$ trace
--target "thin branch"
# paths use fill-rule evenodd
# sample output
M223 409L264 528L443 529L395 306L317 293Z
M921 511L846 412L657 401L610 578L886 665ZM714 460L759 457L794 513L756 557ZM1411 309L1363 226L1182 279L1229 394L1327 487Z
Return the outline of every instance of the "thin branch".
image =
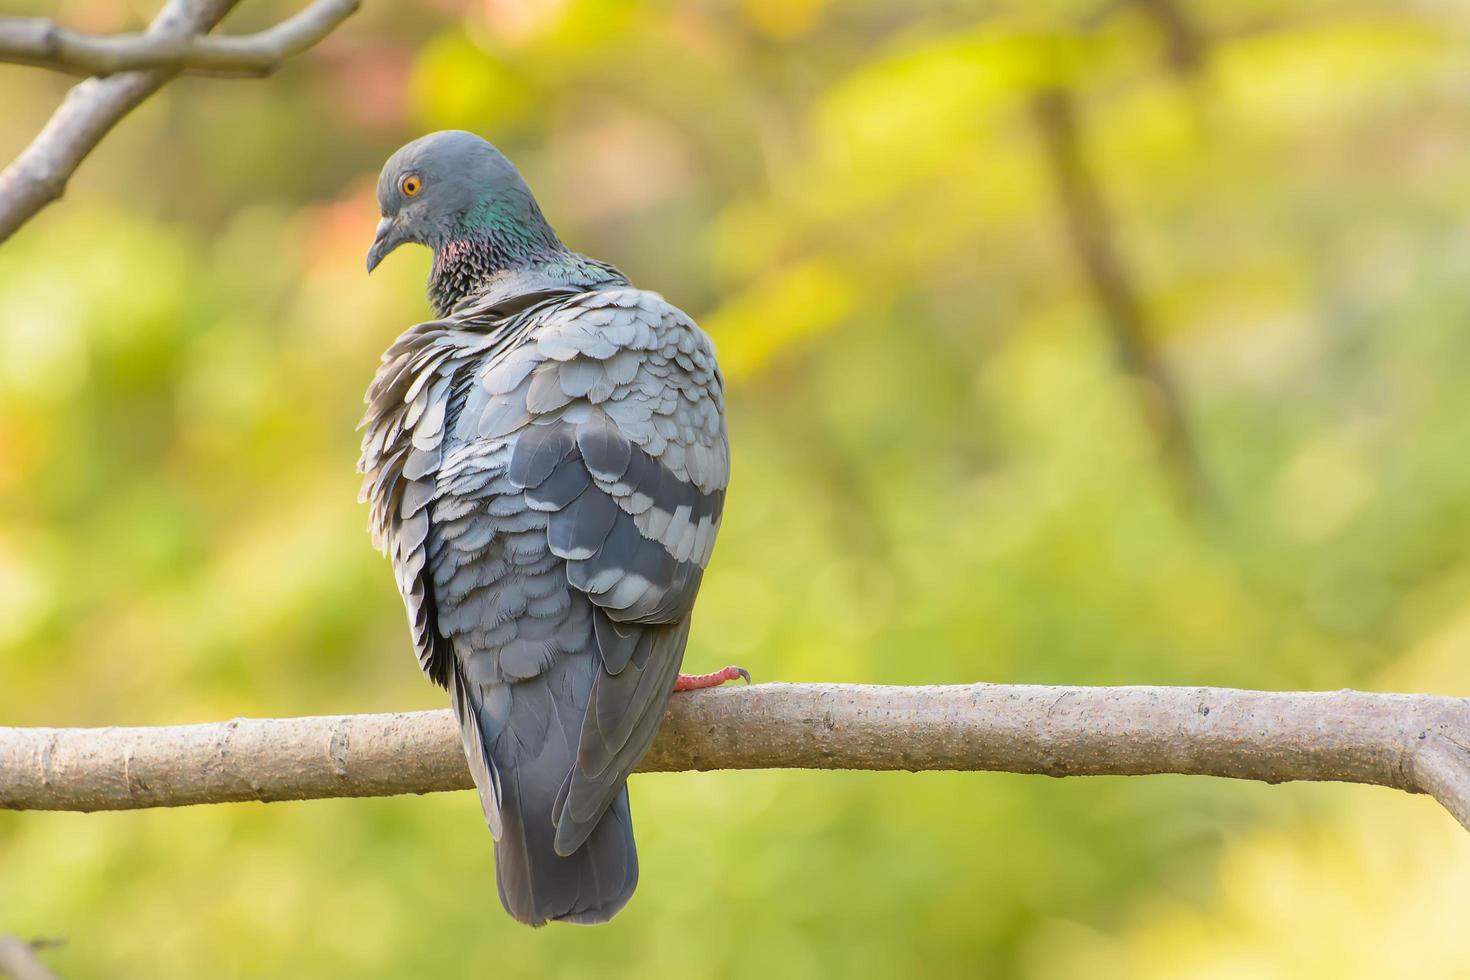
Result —
M1183 401L1166 366L1153 345L1148 314L1116 245L1111 219L1097 181L1085 158L1074 99L1065 88L1050 88L1038 94L1033 107L1077 257L1084 270L1109 328L1122 368L1134 378L1143 415L1155 435L1165 465L1173 480L1182 503L1192 508L1211 501L1211 491L1188 424Z
M71 174L122 118L182 71L182 64L172 64L87 79L73 87L36 139L0 175L0 243L4 242L39 211L62 196ZM214 28L239 0L169 0L139 40L157 44L162 49L191 44ZM265 38L287 56L299 49L295 45L315 36L327 13L345 16L358 4L325 0L261 35L232 39L213 39L224 44L253 45Z
M641 771L783 768L890 770L990 770L1058 776L1181 773L1266 781L1325 780L1373 784L1432 795L1470 829L1470 699L1356 692L1282 693L1210 688L989 685L930 687L769 684L677 695ZM208 803L395 795L470 788L456 724L445 710L394 714L252 720L175 727L86 729L0 728L0 808L94 811Z
M56 980L56 976L40 961L36 954L39 949L59 945L59 942L52 940L25 941L13 936L0 935L0 977L8 977L12 980Z
M86 76L102 76L141 69L164 68L191 73L236 76L264 76L276 71L284 61L316 45L360 6L360 0L320 0L288 19L259 33L232 37L210 37L200 34L165 36L152 32L102 37L78 32L41 18L0 18L0 62L23 64Z

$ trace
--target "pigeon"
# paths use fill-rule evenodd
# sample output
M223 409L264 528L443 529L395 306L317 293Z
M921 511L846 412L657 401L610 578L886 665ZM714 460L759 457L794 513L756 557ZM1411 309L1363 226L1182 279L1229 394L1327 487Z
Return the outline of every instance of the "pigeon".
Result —
M607 921L626 905L638 882L638 868L626 781L655 736L672 692L750 676L738 667L695 676L679 674L693 605L718 534L730 467L722 382L710 339L688 316L655 293L636 288L613 266L576 253L560 242L516 167L490 143L469 132L447 130L410 142L387 159L376 188L381 220L366 261L369 273L400 244L419 243L434 251L427 291L436 318L410 327L388 348L369 388L359 468L373 542L392 562L421 670L448 692L495 848L498 894L511 917L535 927L553 921L589 924Z

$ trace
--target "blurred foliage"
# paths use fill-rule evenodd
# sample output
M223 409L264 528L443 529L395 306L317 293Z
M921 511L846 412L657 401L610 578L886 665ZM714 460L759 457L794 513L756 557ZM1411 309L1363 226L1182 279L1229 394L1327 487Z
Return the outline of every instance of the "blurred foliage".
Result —
M1470 331L1470 17L1459 4L1020 2L430 0L369 4L337 34L268 81L179 80L122 124L53 206L0 250L0 724L93 725L436 707L443 697L417 673L387 566L368 546L353 470L360 396L384 346L424 312L425 254L398 256L365 281L377 166L397 145L433 127L468 127L498 142L522 167L563 237L694 313L715 334L729 378L735 484L686 661L699 670L741 662L761 680L1222 684L1266 688L1397 687L1470 694ZM1366 789L1261 786L1179 778L1052 781L1007 775L762 772L636 777L643 888L611 928L523 930L497 907L488 838L472 795L92 815L0 814L0 931L70 938L49 960L66 976L668 976L1361 977L1470 975L1462 929L1470 844L1432 804ZM1217 514L1180 513L1071 247L1028 106L1044 85L1074 92L1090 161L1222 505ZM0 156L18 152L65 90L65 79L0 67ZM23 0L10 6L102 32L138 27L153 1ZM261 27L292 5L251 0L226 27ZM1197 33L1199 63L1179 57L1179 23Z

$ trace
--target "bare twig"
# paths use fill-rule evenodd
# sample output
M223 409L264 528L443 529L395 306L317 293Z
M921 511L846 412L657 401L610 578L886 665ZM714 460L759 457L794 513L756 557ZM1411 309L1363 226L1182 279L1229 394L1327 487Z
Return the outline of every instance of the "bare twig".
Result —
M165 68L191 73L237 76L265 76L279 68L284 61L316 45L360 6L360 0L321 0L272 28L254 34L231 37L208 37L201 34L163 35L153 32L103 37L78 32L41 18L0 18L0 61L36 66L79 75L101 76L142 69Z
M1083 152L1076 110L1070 91L1053 87L1037 94L1034 109L1077 256L1107 321L1122 369L1133 377L1143 414L1159 443L1161 455L1184 505L1193 507L1211 501L1210 488L1189 428L1183 402L1163 360L1154 348L1147 311L1137 293L1114 240L1112 224L1100 190Z
M167 61L160 66L84 80L70 90L68 96L33 142L0 175L0 244L47 205L61 197L70 176L118 121L187 67L184 61ZM337 0L325 0L269 31L247 37L211 39L230 51L259 54L262 68L275 53L284 58L316 41L358 5ZM239 0L169 0L144 34L135 36L137 45L154 44L163 52L191 47L218 24ZM135 38L122 39L131 45Z
M927 687L769 684L677 695L641 771L777 768L896 770L992 770L1060 776L1183 773L1265 781L1326 780L1365 783L1430 794L1470 827L1470 699L1356 692L1284 693L1205 688L990 685ZM446 711L256 720L160 728L54 729L0 728L0 808L92 811L242 801L393 795L470 788L457 726Z
M55 974L43 965L36 954L39 949L60 944L56 941L44 940L28 942L13 936L0 935L0 977L8 977L12 980L56 980Z

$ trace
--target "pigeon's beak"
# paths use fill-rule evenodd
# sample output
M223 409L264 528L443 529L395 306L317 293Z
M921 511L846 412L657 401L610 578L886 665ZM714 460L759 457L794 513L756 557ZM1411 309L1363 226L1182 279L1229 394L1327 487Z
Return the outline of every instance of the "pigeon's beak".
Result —
M374 240L366 258L366 268L369 275L389 253L409 239L395 218L384 217L377 225Z

